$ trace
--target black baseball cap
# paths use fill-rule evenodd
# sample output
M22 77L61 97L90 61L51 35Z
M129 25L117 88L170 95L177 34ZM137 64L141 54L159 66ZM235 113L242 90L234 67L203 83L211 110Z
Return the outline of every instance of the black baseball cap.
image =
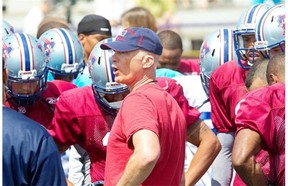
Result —
M86 15L79 23L77 29L77 33L80 34L88 35L95 34L100 34L112 36L111 27L109 20L108 20L102 16L97 15L93 14L88 14L90 15Z

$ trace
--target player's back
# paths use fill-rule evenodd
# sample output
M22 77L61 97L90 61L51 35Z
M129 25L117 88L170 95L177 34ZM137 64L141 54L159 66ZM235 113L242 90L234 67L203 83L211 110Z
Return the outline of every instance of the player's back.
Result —
M53 140L46 130L46 129L27 117L9 108L3 106L3 153L3 176L3 184L6 185L66 185L65 177L59 156L58 150Z
M102 110L97 104L94 96L92 86L84 86L84 87L68 90L61 95L58 100L55 107L55 115L51 125L49 128L49 132L57 144L64 145L69 145L78 144L88 152L91 162L91 170L90 170L92 182L104 180L104 172L106 153L106 144L104 139L109 133L115 118Z

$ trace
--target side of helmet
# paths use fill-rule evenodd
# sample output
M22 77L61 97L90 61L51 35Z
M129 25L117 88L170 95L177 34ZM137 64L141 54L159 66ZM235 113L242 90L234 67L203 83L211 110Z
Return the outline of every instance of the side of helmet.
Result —
M92 81L92 86L96 101L99 106L106 112L112 115L116 116L117 111L120 107L122 101L108 101L104 96L111 95L128 93L129 89L126 85L115 82L112 65L112 57L114 53L112 50L104 50L100 48L100 45L104 43L110 42L116 38L109 38L103 40L96 44L90 54L88 61L88 66Z
M234 43L239 65L243 68L250 68L251 66L254 62L254 60L247 63L242 64L244 63L240 60L247 61L248 61L247 55L246 57L245 54L247 50L251 50L255 51L255 48L247 48L244 44L243 36L246 35L255 35L256 29L256 25L260 20L263 15L267 10L271 8L272 5L271 5L263 3L261 4L256 4L252 6L247 10L242 13L237 23L236 29L234 31Z
M283 4L279 4L266 11L265 13L262 17L258 23L256 27L256 49L261 50L270 50L275 47L280 46L285 43L285 18L286 20L285 5ZM284 48L281 48L283 53L284 52Z
M204 40L201 46L200 51L199 61L200 63L200 69L201 73L200 74L203 86L204 89L207 95L209 95L209 80L212 73L215 69L226 62L238 59L234 49L233 31L230 29L226 28L222 28L207 35Z
M73 74L78 75L78 73L82 71L85 65L84 60L84 52L83 47L78 38L76 34L69 30L62 28L54 28L45 32L40 36L39 41L44 48L47 65L49 70L53 75L56 74L62 76Z
M35 100L39 98L45 89L47 84L47 75L48 71L45 60L42 47L36 38L28 34L24 33L14 33L6 38L3 42L3 58L7 66L8 70L7 96L13 100L14 104L18 105L25 106L33 104ZM16 84L32 83L30 82L37 82L37 88L34 93L28 94L22 94L17 92L12 88Z
M114 53L112 50L104 50L100 48L100 45L104 43L110 42L115 38L110 38L99 42L100 43L96 44L90 54L88 62L89 64L89 70L91 77L93 86L94 86L97 91L102 93L105 94L117 94L125 92L128 89L126 85L120 84L115 82L112 65L112 57Z
M9 23L5 20L2 19L2 40L3 40L8 36L14 33L15 31L14 32L14 27Z

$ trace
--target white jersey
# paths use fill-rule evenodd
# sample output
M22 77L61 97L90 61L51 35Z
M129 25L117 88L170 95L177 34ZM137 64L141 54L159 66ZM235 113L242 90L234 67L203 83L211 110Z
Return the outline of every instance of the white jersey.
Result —
M200 118L208 125L210 129L214 129L211 119L211 106L207 96L203 88L201 80L200 75L187 75L185 76L177 76L172 79L175 79L183 88L184 94L188 101L190 106L192 106L198 109L201 113ZM184 167L185 173L189 167L191 161L195 154L197 150L196 146L188 142L186 142L185 157L185 163ZM196 186L211 186L211 166L208 170L196 184Z

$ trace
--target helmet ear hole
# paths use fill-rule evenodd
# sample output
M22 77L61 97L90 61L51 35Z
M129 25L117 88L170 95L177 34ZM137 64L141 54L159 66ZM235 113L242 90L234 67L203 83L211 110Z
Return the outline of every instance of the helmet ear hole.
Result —
M101 59L101 57L99 57L98 60L97 64L98 62L98 65L100 65Z
M214 56L215 50L214 48L211 55L212 56Z

